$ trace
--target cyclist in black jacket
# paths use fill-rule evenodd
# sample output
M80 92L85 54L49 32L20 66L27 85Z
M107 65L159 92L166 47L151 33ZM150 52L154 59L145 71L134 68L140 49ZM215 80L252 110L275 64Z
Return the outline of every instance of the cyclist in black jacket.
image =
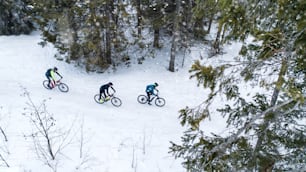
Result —
M113 86L113 84L114 83L110 82L106 84L101 86L100 89L99 101L102 102L103 102L103 99L100 98L102 98L102 94L103 92L103 96L105 100L109 100L111 95L109 93L109 88L111 88L115 93L115 89L111 86Z

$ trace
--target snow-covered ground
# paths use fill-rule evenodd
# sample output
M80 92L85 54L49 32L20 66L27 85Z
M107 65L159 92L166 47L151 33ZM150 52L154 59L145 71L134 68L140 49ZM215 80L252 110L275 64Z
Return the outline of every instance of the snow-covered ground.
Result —
M28 36L0 36L0 43L0 98L0 126L8 137L7 143L0 134L0 146L6 148L9 153L1 152L11 168L0 166L0 172L46 172L53 171L36 156L32 139L28 136L35 131L27 115L22 114L27 111L27 98L23 96L24 88L29 92L32 100L38 107L45 99L48 112L52 113L56 121L55 128L61 128L66 130L73 124L72 138L71 142L61 152L57 157L57 172L87 171L100 172L184 172L180 160L175 160L169 153L170 140L179 143L184 128L179 125L178 111L187 106L195 106L202 102L207 96L207 92L202 87L198 87L195 79L190 80L188 71L193 61L199 58L199 54L206 49L192 51L191 55L186 57L185 66L174 73L168 71L169 56L168 52L160 51L155 59L147 59L142 65L134 64L129 67L118 67L116 71L110 70L102 74L88 73L72 64L68 64L53 58L55 50L48 46L43 48L37 44L40 40L39 34L35 33ZM69 93L62 93L58 89L48 90L42 86L42 82L45 78L44 74L47 69L55 66L59 67L59 72L64 76L63 80L70 88ZM145 86L155 82L159 83L160 96L166 99L166 105L162 107L145 105L137 103L137 95L144 94ZM94 102L93 96L98 93L99 87L109 81L113 83L116 90L116 95L124 102L120 108L115 107L109 102L101 105ZM208 131L217 131L224 127L222 121L212 116L212 122L208 122L204 127ZM81 134L84 134L83 157L79 158ZM82 165L85 155L90 159Z

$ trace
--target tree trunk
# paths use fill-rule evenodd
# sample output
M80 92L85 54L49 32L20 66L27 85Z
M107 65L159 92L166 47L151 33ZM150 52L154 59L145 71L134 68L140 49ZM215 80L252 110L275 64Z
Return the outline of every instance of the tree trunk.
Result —
M203 28L202 29L203 25L203 18L197 18L196 20L195 18L194 29L194 35L196 38L200 38L202 36Z
M118 30L119 26L120 10L120 4L118 3L121 3L120 0L109 2L109 6L110 22L110 30L111 34L110 36L110 40L114 40L116 41L111 41L111 44L114 49L120 47L118 40L117 42L117 37L121 35L117 33L119 33Z
M225 41L224 40L227 28L225 25L223 28L221 39L220 42L223 44Z
M105 45L106 47L105 52L105 56L107 64L111 64L112 63L111 54L111 48L112 44L111 39L111 23L112 17L111 15L112 11L110 7L112 6L108 5L106 7L107 11L106 9L106 16L105 27L106 25L105 32L105 42L106 40Z
M217 33L216 38L213 44L214 51L214 55L217 54L221 53L220 52L220 38L223 27L223 23L219 23L218 29Z
M137 18L137 26L138 34L138 38L141 38L142 28L142 17L141 8L141 4L140 0L136 0L136 4Z
M94 41L96 45L96 54L99 59L100 57L100 65L102 65L102 68L105 62L105 57L106 57L104 52L105 52L103 48L102 33L101 35L100 29L99 27L95 27L96 31L95 33L97 34L93 36L96 36L95 41Z
M169 69L171 72L175 72L175 63L177 44L178 39L179 35L179 25L181 17L179 16L181 15L180 12L181 0L176 0L176 16L175 16L173 32L172 39L172 43L170 57Z
M153 47L155 48L159 48L159 38L160 34L159 33L160 29L158 27L154 27L154 36Z
M211 15L209 19L208 27L207 32L208 35L210 32L213 20L213 16L215 15Z
M112 63L111 56L111 40L110 31L107 27L106 32L106 36L105 34L106 38L106 50L105 54L106 56L106 60L107 64L111 64Z
M78 30L77 31L76 21L74 19L74 14L72 9L70 8L68 9L67 10L67 16L69 28L69 30L72 30L69 32L71 35L71 41L69 45L70 50L68 59L66 60L74 59L74 60L79 58L79 51L82 49L79 49L77 44L78 38L77 34Z
M288 67L287 62L287 57L286 57L282 59L282 61L281 68L279 73L277 82L275 83L275 87L271 98L270 107L272 107L276 105L280 90L283 84L283 78L286 73ZM259 152L261 147L262 147L262 143L265 138L265 134L271 122L275 119L275 115L273 114L271 114L274 115L270 118L266 118L261 127L262 129L261 133L259 133L257 142L256 143L252 157L254 163L257 163L258 153ZM271 163L263 167L260 167L263 169L273 169L268 166L271 166ZM269 112L267 115L271 115ZM273 162L273 160L270 161ZM273 113L275 112L271 112ZM266 171L268 170L264 170ZM274 163L273 164L274 166Z

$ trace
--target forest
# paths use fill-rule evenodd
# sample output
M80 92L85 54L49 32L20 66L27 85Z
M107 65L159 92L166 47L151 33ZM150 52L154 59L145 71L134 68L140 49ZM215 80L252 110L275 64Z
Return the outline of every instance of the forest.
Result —
M190 77L196 79L200 87L209 90L209 94L206 99L193 107L187 107L179 111L179 117L181 125L188 129L182 134L181 143L171 142L169 152L173 157L183 159L183 166L189 172L212 171L306 171L306 165L306 47L306 1L302 0L113 0L0 0L0 35L12 35L29 34L33 31L39 31L41 35L40 45L52 44L58 52L54 57L59 60L80 65L88 72L102 72L110 68L119 68L123 65L129 65L130 61L135 60L141 65L148 57L154 57L155 51L165 48L164 40L169 39L171 43L169 50L169 57L164 59L169 61L168 71L177 72L176 58L186 53L186 59L191 46L197 44L204 44L209 46L208 59L212 61L219 55L225 53L223 47L234 42L241 42L242 46L239 52L239 56L230 61L225 60L217 65L207 65L200 60L195 62L190 69ZM217 114L226 118L227 128L232 128L231 133L227 135L207 134L201 128L202 122ZM220 98L223 98L222 107L217 109L211 105L220 103ZM242 83L250 89L244 91L241 87ZM133 56L135 50L143 56ZM245 98L248 93L252 95L251 99ZM261 91L252 90L253 87L260 88Z

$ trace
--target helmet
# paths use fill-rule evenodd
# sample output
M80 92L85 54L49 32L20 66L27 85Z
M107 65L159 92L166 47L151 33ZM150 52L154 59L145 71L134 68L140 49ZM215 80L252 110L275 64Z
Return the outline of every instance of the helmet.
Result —
M157 88L158 85L159 84L155 82L154 84Z
M111 82L109 82L108 85L113 86L113 83Z
M56 71L59 69L56 67L54 67L53 70Z

